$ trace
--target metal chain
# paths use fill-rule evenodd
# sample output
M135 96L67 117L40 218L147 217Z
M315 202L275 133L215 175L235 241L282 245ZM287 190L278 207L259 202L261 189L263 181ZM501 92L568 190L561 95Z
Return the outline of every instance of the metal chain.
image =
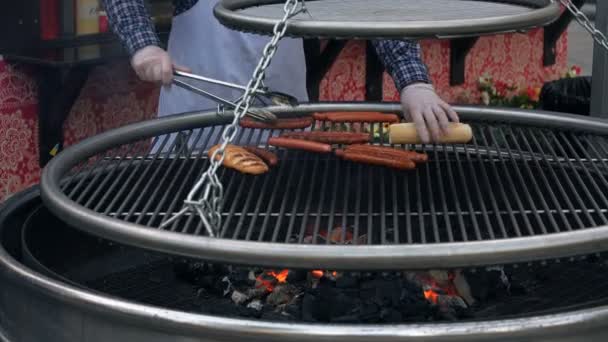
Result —
M590 19L579 9L573 4L571 0L559 0L574 16L578 23L584 27L591 35L596 42L605 49L608 50L608 38L600 31L595 27Z
M284 17L273 27L273 37L265 47L261 58L253 73L252 77L246 87L244 94L234 110L234 119L223 131L221 144L210 157L210 166L193 187L184 202L184 208L160 226L166 227L183 215L190 211L198 213L209 235L215 237L221 225L221 212L223 200L223 187L217 175L217 171L224 161L226 148L235 138L238 132L238 124L241 118L247 113L257 91L263 84L265 72L276 52L278 44L286 32L288 19L298 13L298 6L301 0L286 0L284 7ZM194 199L203 187L202 195L198 200Z

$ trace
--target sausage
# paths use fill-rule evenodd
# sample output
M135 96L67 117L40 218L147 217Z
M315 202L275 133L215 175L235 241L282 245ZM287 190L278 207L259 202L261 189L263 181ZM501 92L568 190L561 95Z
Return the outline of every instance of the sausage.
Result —
M310 141L305 140L295 139L280 137L272 137L268 139L268 144L273 146L286 148L291 149L298 149L312 152L323 153L330 153L332 150L331 145Z
M277 155L271 152L264 149L253 146L243 146L244 149L256 155L262 159L268 164L271 166L276 166L278 163L278 159Z
M315 131L313 132L286 132L280 135L282 137L300 139L330 144L357 144L366 143L370 141L370 135L366 133L340 132L335 132Z
M396 123L400 122L399 116L392 114L387 114L375 112L336 112L332 113L317 113L313 114L313 118L318 121L343 122L347 123L354 122L361 122L372 123L376 122L385 123Z
M246 117L240 120L240 126L245 128L262 129L301 129L306 128L312 125L313 121L313 117L289 118L277 119L275 122L269 123L257 121L248 117Z
M342 158L349 161L368 164L383 166L401 170L412 170L416 168L416 164L412 160L406 159L396 159L389 156L378 156L364 153L344 151Z
M363 145L351 145L346 148L346 152L356 152L363 153L371 155L379 156L383 156L395 158L408 159L413 161L417 163L424 163L428 161L428 156L423 153L419 153L412 151L397 149L390 147L383 146Z

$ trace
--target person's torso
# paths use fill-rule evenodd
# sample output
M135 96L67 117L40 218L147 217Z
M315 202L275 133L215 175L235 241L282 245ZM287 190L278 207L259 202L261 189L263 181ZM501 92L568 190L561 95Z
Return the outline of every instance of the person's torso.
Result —
M271 37L233 31L220 24L213 15L213 9L218 0L174 0L176 14L174 18L168 48L169 53L176 64L190 68L193 73L243 85L248 83L261 57L262 52ZM278 50L266 72L265 85L275 90L291 94L302 101L307 101L306 82L306 67L302 40L285 38L279 44ZM159 115L161 116L212 108L216 107L216 103L186 90L174 86L162 88L159 104ZM221 97L233 101L242 95L241 91L199 82L196 85Z

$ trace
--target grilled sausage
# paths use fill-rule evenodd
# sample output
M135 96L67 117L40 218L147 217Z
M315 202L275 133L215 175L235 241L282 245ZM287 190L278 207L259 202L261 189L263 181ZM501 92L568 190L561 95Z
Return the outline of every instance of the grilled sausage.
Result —
M240 126L245 128L262 129L301 129L306 128L312 125L313 121L313 117L289 118L279 119L272 123L268 123L257 121L248 117L246 117L240 120Z
M312 152L321 153L330 153L332 150L331 145L310 141L280 137L272 137L268 139L268 144L273 146L286 148L291 149L298 149Z
M243 148L248 151L254 154L264 160L268 165L272 166L276 166L278 163L278 159L277 155L271 152L264 149L253 146L244 146Z
M344 151L342 154L342 158L349 161L368 164L383 166L401 170L412 170L416 168L416 164L412 160L406 159L396 159L389 156L378 156L364 153Z
M370 141L370 135L366 133L340 132L335 132L316 131L312 132L286 132L280 135L281 137L298 139L313 141L330 144L357 144L366 143Z
M346 123L355 122L360 122L373 123L377 122L384 123L396 123L400 122L399 116L392 114L388 114L373 112L337 112L333 113L317 113L313 114L313 118L318 121L342 122Z
M346 152L353 152L364 153L370 155L395 158L400 159L408 159L413 161L417 163L424 163L428 161L428 156L423 153L419 153L412 151L403 150L390 147L383 146L363 145L351 145L346 148Z
M224 151L224 155L223 166L234 169L242 173L257 175L265 173L269 171L268 166L256 155L238 146L232 145L227 145ZM221 145L216 145L209 149L208 154L210 159L213 155L213 154ZM221 157L215 156L217 160Z

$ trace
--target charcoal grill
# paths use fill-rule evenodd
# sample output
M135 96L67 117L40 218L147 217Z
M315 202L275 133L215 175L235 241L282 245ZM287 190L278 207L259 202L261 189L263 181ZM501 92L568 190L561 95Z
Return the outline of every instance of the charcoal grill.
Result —
M205 150L215 142L217 134L230 117L209 112L188 114L130 125L89 139L64 151L49 164L42 175L42 197L53 212L78 229L119 242L168 253L236 264L317 269L423 269L501 264L608 251L607 142L608 125L605 121L550 113L457 106L463 120L473 124L474 140L466 145L421 145L400 147L428 152L431 162L411 172L401 172L340 161L333 156L279 150L280 165L268 175L253 177L223 169L221 177L226 193L221 234L217 239L207 236L197 215L187 215L162 230L161 225L180 209L182 201L207 163ZM398 104L351 104L307 104L291 109L269 108L280 116L296 116L325 111L366 111L399 112ZM265 145L261 136L281 133L241 130L237 143ZM324 239L340 228L341 242ZM379 144L385 144L382 127L370 127L380 135ZM313 129L350 129L333 125Z
M200 313L196 307L196 294L188 295L188 289L167 282L172 270L166 267L168 256L136 248L114 244L71 228L42 205L37 187L11 197L0 209L0 280L3 289L0 293L0 336L11 342L78 342L82 341L99 342L108 341L151 342L172 340L185 341L338 341L504 341L540 342L604 341L606 337L608 314L606 286L606 272L586 272L584 267L576 268L565 263L563 271L577 277L572 286L554 285L562 294L557 302L531 301L512 317L489 317L485 319L448 323L374 324L369 325L288 323L232 318ZM569 279L558 274L557 279Z
M560 11L559 2L551 0L443 0L424 1L410 0L375 0L372 7L367 0L308 0L304 2L304 8L292 17L287 28L287 35L300 37L359 38L451 38L485 34L519 31L546 25L559 17ZM233 29L264 34L272 34L274 24L284 15L283 8L284 2L279 0L223 0L215 6L214 13L217 19L226 26Z

